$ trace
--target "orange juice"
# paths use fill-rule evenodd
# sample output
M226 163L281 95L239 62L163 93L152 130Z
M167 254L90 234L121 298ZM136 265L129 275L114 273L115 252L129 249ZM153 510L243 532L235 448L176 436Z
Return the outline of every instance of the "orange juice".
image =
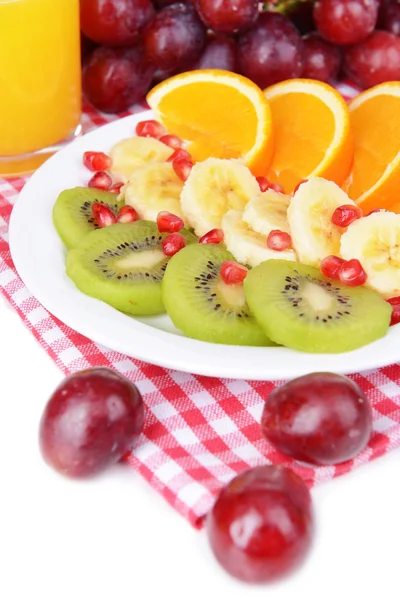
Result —
M23 154L31 153L56 144L69 136L79 124L81 107L79 8L79 0L0 0L0 157L16 157ZM0 159L0 173L2 173L2 164Z

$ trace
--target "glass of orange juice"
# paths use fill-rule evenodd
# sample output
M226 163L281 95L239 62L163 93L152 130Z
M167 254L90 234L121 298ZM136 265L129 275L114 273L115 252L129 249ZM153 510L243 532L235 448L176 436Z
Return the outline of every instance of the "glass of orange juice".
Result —
M0 176L20 175L31 172L64 143L80 133L81 97L79 0L0 0Z

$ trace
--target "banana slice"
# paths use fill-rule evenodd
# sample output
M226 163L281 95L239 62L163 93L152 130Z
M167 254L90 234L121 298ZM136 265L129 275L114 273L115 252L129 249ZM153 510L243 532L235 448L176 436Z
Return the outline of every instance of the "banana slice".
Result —
M123 140L114 145L109 153L112 160L111 174L116 180L126 183L129 179L132 173L138 168L150 162L162 162L167 160L173 151L170 147L153 138L135 137L131 137Z
M293 246L301 263L312 266L319 267L321 260L327 256L340 254L340 237L346 229L334 225L331 221L332 215L336 208L343 205L356 205L349 198L346 193L333 182L315 176L301 185L294 195L289 206L287 214Z
M379 212L357 220L351 224L341 238L341 256L347 260L354 258L358 259L362 265L367 275L367 286L377 291L387 298L400 296L400 215L389 212Z
M210 158L195 164L183 188L181 196L181 205L183 213L187 221L193 228L198 236L202 236L212 229L221 227L222 216L230 209L242 210L249 201L260 194L259 185L249 169L236 159L226 159Z
M277 251L269 249L266 244L266 237L259 234L252 230L243 220L243 212L238 210L229 210L222 219L222 229L224 233L224 242L227 248L233 255L238 262L254 267L267 260L272 259L281 259L293 261L298 261L294 250Z
M271 230L280 230L289 233L289 226L287 218L287 211L291 200L290 196L284 194L278 193L271 189L259 194L259 196L250 201L246 206L243 213L243 220L256 232L267 237Z
M178 216L182 216L180 204L180 195L182 190L183 184L176 174L171 163L165 162L151 162L141 167L136 169L131 176L129 181L124 187L125 202L137 211L141 219L156 221L159 211L168 211Z

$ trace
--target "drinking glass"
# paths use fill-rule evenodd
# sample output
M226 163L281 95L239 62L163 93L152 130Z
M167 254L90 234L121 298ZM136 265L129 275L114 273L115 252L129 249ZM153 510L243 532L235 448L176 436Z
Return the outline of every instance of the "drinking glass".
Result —
M0 0L0 176L15 176L31 172L64 143L80 133L81 99L80 33L79 22L79 0Z

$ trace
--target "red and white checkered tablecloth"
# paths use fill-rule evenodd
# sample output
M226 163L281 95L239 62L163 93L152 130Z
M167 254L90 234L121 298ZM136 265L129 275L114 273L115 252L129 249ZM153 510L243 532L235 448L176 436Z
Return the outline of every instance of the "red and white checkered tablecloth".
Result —
M262 439L259 424L264 401L278 382L257 382L209 378L165 369L140 362L96 344L63 324L46 310L30 293L17 274L10 255L8 243L8 224L13 205L28 178L18 178L11 180L0 179L0 290L32 332L39 343L53 359L65 374L93 366L109 366L124 374L139 387L148 408L143 432L126 458L126 462L141 473L164 498L194 525L199 526L203 515L208 511L218 490L241 470L268 462L286 464L300 474L310 486L334 478L386 453L400 444L400 364L351 376L366 393L373 404L374 432L367 448L356 459L334 467L307 468L294 462L275 450ZM85 106L83 121L85 131L113 119ZM339 89L346 98L356 93L350 85L343 84Z

